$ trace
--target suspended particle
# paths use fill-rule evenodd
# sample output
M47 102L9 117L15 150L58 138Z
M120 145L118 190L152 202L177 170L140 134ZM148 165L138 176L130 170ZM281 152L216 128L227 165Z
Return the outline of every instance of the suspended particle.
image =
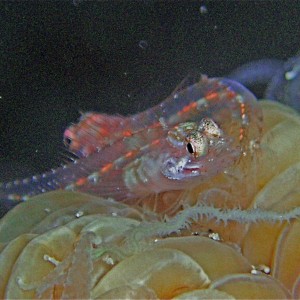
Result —
M147 41L145 40L140 40L139 43L139 47L144 50L148 48L148 46L149 46Z
M205 5L201 5L200 8L200 14L206 14L208 11L206 6Z

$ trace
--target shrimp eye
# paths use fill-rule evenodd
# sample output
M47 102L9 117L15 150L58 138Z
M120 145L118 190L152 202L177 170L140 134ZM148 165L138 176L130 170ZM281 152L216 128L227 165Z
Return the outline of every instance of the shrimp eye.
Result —
M188 142L187 145L187 149L190 154L193 154L194 152L194 150L192 144Z
M203 118L200 123L199 126L199 130L204 133L208 136L215 137L221 137L222 135L222 131L219 127L212 119L208 118Z
M196 132L191 135L187 137L186 142L187 142L186 145L187 151L191 154L196 158L207 154L208 150L208 141L207 137L198 132Z

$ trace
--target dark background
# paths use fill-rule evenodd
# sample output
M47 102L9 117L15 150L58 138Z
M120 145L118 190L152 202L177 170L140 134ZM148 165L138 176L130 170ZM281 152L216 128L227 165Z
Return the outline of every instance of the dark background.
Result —
M182 79L193 71L202 72L212 76L224 75L244 63L255 59L268 58L287 59L299 50L300 40L300 2L294 1L130 1L46 1L0 1L0 180L9 180L38 173L60 165L63 161L63 151L62 136L65 128L79 117L79 111L99 111L109 113L131 114L145 109L163 100Z

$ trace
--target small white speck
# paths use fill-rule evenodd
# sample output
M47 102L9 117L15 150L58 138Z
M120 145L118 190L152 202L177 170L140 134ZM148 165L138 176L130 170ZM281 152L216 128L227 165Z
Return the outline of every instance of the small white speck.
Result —
M139 43L139 47L144 50L148 48L148 42L145 40L140 40Z
M296 64L291 71L286 72L285 75L285 79L288 80L292 80L296 78L299 74L300 70L300 65L298 64Z
M24 286L26 286L22 278L18 276L16 279L16 283L22 288Z
M222 240L221 239L218 233L211 233L207 236L213 240L218 241Z
M251 268L252 266L251 274L255 275L266 274L270 274L271 270L271 268L270 267L263 264L256 266L252 265Z
M202 14L206 14L208 11L206 6L205 5L201 5L200 8L200 13Z
M262 272L255 269L252 269L251 272L251 274L256 275L261 275L262 273Z
M23 201L27 201L30 197L31 196L26 196L26 195L22 197L22 199Z
M37 182L38 180L38 176L34 175L36 176L32 176L32 181Z
M103 261L110 265L114 265L114 259L113 261L112 257L108 256L104 256L106 257L103 257Z
M69 191L73 191L75 189L75 185L73 184L71 184L67 186L66 185L65 190Z
M79 218L84 215L84 212L82 211L78 211L75 213L75 217L78 218Z
M44 260L49 262L56 266L60 263L59 261L54 258L49 256L50 255L45 254L43 257Z
M270 274L271 270L270 267L266 266L265 266L263 270L264 273L266 274Z

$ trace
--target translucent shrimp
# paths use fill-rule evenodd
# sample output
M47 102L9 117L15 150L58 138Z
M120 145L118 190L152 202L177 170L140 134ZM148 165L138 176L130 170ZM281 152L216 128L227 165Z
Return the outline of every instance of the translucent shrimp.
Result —
M202 76L200 81L174 93L160 104L141 113L127 117L90 113L84 115L78 124L67 129L64 136L71 150L81 153L81 158L75 162L39 176L0 185L0 199L7 199L24 200L31 196L51 190L60 189L76 190L104 196L109 196L119 200L138 197L170 190L179 190L194 186L226 170L236 162L241 156L246 154L253 141L259 140L261 132L261 112L254 95L236 81L220 78L209 78Z

